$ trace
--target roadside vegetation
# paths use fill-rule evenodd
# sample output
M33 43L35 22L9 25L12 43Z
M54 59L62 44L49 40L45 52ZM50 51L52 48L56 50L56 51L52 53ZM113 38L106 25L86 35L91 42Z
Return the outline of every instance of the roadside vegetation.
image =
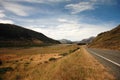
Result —
M1 63L3 63L0 66L0 80L114 80L114 77L110 74L108 72L106 68L105 68L97 61L82 47L79 48L77 45L66 45L62 44L64 45L57 45L45 47L30 48L24 49L9 49L0 51L0 53L6 53L2 55L0 54ZM14 56L13 54L14 52Z
M108 73L107 69L106 69L88 53L87 52L85 49L81 48L79 48L81 49L77 51L72 54L69 55L65 57L54 63L48 64L49 65L43 65L40 67L36 67L36 70L30 73L34 75L32 76L28 76L28 78L32 80L32 79L37 80L114 80L114 77L110 74ZM45 66L45 68L43 67Z

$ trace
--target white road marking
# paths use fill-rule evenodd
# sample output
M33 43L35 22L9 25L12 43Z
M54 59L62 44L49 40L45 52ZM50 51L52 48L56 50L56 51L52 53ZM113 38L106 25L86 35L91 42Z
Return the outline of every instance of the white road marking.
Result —
M117 63L109 59L98 54L92 51L89 51L96 55L112 63L120 67L120 64Z

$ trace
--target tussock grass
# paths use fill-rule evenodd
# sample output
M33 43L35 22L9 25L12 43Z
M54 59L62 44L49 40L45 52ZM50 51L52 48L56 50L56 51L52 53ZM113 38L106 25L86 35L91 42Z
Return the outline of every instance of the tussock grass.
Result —
M81 48L81 49L77 51L73 54L71 54L54 63L48 65L44 68L45 67L40 67L36 68L36 70L32 72L33 76L32 75L31 80L33 79L36 80L114 80L114 77L112 75L108 73L106 69L98 62L88 53L87 52L84 48ZM29 75L28 79L30 77ZM38 72L35 72L36 71Z
M40 60L41 59L37 58L38 56L36 53L36 57L33 56L26 59L30 59L25 61L24 59L21 60L25 63L20 63L20 61L15 64L9 64L9 66L15 70L7 72L2 76L3 80L18 80L16 79L25 80L114 80L114 77L110 74L108 72L102 65L98 62L82 47L79 48L81 49L77 49L77 46L73 45L61 45L59 46L54 46L55 47L53 50L52 46L48 48L52 48L47 50L52 52L49 53L55 52L64 53L70 53L70 50L76 50L73 53L63 57L64 58L59 59L55 61L49 61L50 58L53 58L51 57L49 57L48 60L43 60L43 62L37 62L36 64L36 60ZM32 62L28 62L31 64L27 64L28 61L30 61ZM41 56L44 57L45 55L45 54ZM31 57L33 60L31 61ZM45 52L44 50L43 52ZM54 53L53 55L55 55ZM47 54L47 51L46 52ZM26 65L28 66L25 66Z
M6 55L10 54L23 56L21 55L28 55L41 54L48 54L61 53L66 53L64 52L68 53L71 49L71 51L77 48L79 46L75 45L73 45L67 44L69 45L65 44L67 45L63 44L59 44L59 45L48 46L42 47L38 47L24 48L0 48L0 55L3 54L8 54Z

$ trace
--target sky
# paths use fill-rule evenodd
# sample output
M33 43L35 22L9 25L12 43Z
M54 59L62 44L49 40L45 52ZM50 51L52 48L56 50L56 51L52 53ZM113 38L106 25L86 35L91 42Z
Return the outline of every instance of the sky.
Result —
M19 25L29 29L31 29L35 31L40 32L51 38L58 40L61 39L66 39L74 41L78 41L83 39L88 38L92 36L96 36L100 33L111 29L115 27L120 24L120 0L0 0L0 23L7 23Z

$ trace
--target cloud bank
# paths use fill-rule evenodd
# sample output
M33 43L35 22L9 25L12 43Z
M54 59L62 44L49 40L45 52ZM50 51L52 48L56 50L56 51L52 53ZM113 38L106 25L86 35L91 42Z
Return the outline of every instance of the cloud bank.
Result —
M112 27L110 28L109 29L110 25L106 24L97 25L91 24L89 24L79 23L71 20L60 18L59 17L58 22L63 23L56 26L52 27L54 26L50 27L50 26L46 28L37 25L31 26L31 29L36 31L41 32L50 37L56 39L65 39L74 40L72 41L80 40L86 38L88 38L92 36L96 36L98 33L106 31L112 29ZM111 25L111 26L115 27L112 25Z

